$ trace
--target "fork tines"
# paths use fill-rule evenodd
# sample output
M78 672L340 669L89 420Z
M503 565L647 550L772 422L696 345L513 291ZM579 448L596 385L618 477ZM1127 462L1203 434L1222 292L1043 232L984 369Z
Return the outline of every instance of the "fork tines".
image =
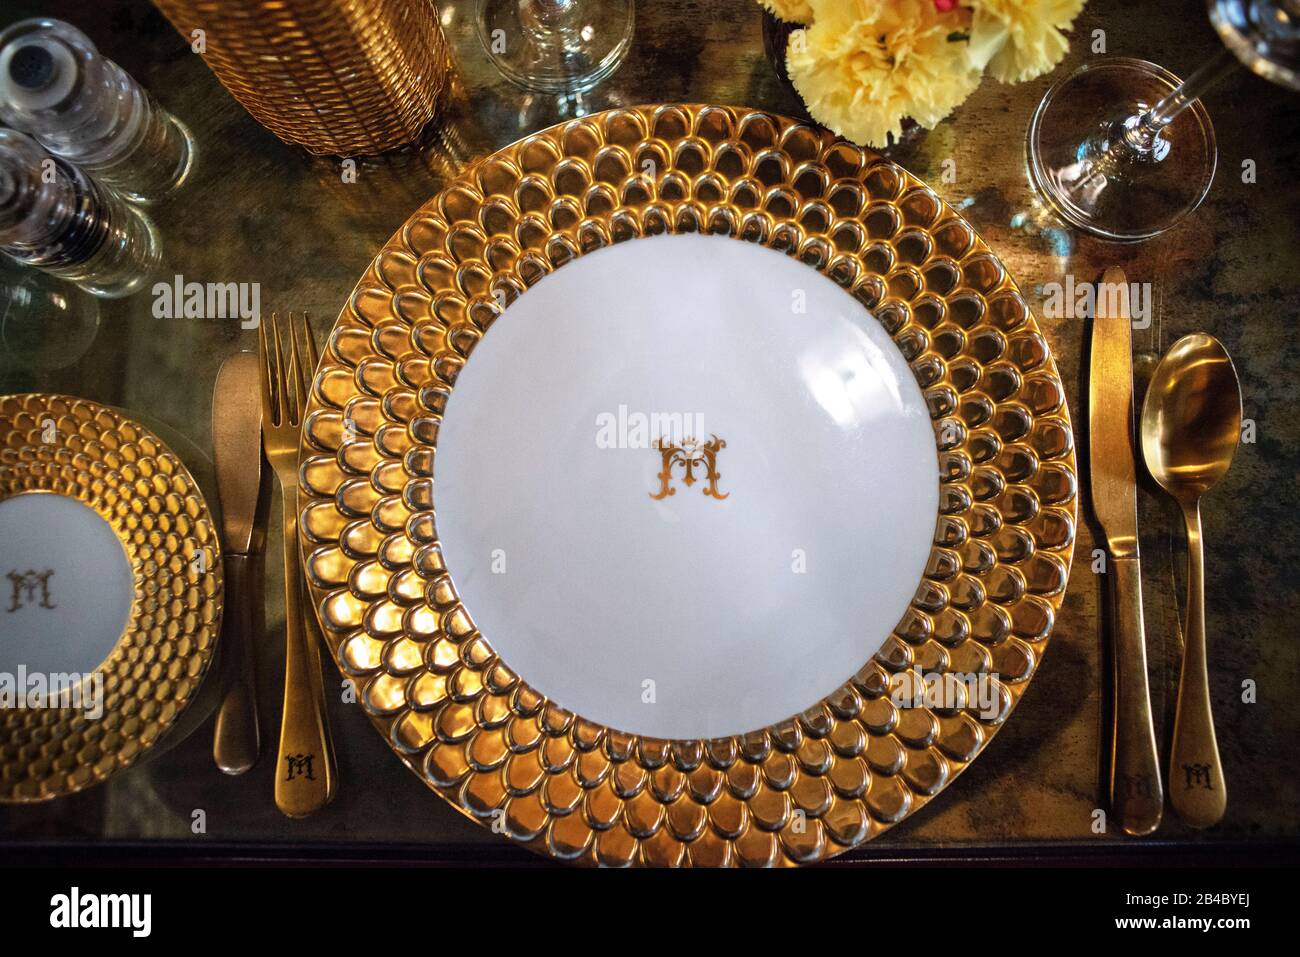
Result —
M259 324L259 350L263 363L263 398L265 426L300 428L318 359L318 355L307 314L290 311L283 320L277 312L272 313L269 322L272 332L268 335L265 322Z

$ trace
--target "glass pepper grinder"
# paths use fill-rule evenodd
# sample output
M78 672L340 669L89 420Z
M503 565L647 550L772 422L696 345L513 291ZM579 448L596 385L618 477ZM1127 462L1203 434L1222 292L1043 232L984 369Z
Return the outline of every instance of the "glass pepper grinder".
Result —
M144 214L76 167L46 152L36 141L18 131L0 128L0 251L17 261L72 281L87 291L105 298L123 297L140 288L160 263L160 248L154 229Z

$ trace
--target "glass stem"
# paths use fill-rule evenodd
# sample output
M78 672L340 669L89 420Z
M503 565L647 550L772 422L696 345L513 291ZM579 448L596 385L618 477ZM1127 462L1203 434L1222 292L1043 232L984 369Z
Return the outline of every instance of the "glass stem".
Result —
M1140 153L1147 154L1155 152L1160 134L1183 110L1238 67L1238 60L1230 50L1223 48L1151 108L1125 124L1123 144Z
M561 24L572 14L575 5L574 0L523 0L519 5L521 21L526 29L543 30L552 29Z
M556 42L550 38L558 37L560 46L567 50L577 48L581 43L576 31L575 13L577 5L575 0L519 0L519 17L522 28L535 44L544 45Z

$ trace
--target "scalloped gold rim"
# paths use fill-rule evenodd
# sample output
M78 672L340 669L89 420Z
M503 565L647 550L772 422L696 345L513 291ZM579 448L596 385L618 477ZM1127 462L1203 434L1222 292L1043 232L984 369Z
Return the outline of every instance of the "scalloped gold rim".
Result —
M32 803L81 791L134 764L169 731L194 698L208 670L219 636L223 591L220 540L200 490L181 460L151 431L111 409L85 399L47 394L0 395L0 500L34 491L68 496L95 510L111 527L122 544L132 570L135 592L124 633L97 671L104 671L104 715L95 721L74 709L0 710L0 803ZM53 423L52 441L44 441L45 423ZM201 553L204 572L197 572L191 562Z
M303 555L309 588L335 661L360 684L360 703L404 763L461 812L543 854L590 864L791 864L825 859L875 836L923 806L974 759L1009 715L1035 672L1068 581L1077 517L1076 467L1065 392L1046 342L1018 289L972 228L923 184L891 162L798 121L751 109L671 104L596 113L534 134L471 165L407 221L372 262L340 315L313 386L301 454ZM780 248L828 276L873 310L908 360L931 408L941 469L941 507L932 556L911 608L879 653L836 693L774 727L715 741L657 741L599 726L548 701L509 670L474 627L441 560L433 518L432 462L439 413L474 345L504 307L545 274L593 248L666 231L713 232ZM895 707L887 694L890 675L912 668L998 674L999 713L987 720L969 712Z

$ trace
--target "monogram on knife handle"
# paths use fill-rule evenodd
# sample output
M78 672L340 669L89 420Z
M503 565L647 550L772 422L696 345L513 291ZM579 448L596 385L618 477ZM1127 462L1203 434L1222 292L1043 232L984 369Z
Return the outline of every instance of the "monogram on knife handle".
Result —
M1163 792L1150 702L1143 618L1136 501L1136 448L1134 435L1131 330L1127 278L1121 269L1107 269L1102 281L1107 290L1123 289L1119 295L1098 296L1091 329L1089 381L1089 471L1094 513L1103 530L1107 552L1106 577L1109 589L1113 672L1113 716L1110 791L1111 810L1125 832L1134 835L1151 834L1159 825L1163 809Z
M278 316L272 314L269 334L264 323L259 327L259 344L262 362L263 441L267 457L281 486L283 501L286 654L283 710L274 790L277 807L289 817L303 817L316 811L333 799L335 771L326 715L320 657L305 618L297 537L299 436L317 356L307 319L290 313L284 334Z
M218 494L220 500L226 594L222 641L226 687L217 714L213 744L214 763L225 773L237 776L253 767L261 751L254 671L254 644L260 633L262 599L261 574L266 522L261 439L261 407L259 399L259 357L253 353L236 353L222 364L215 384L213 402L213 442Z

